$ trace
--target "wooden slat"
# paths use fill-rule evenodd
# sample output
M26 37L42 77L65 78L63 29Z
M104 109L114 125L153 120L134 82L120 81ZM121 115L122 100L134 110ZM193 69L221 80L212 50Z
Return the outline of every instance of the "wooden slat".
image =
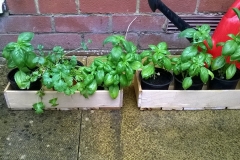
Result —
M46 106L46 109L58 109L63 108L67 109L76 108L86 109L91 108L105 108L111 107L113 108L118 107L122 107L122 102L123 90L119 91L119 95L116 99L112 99L109 95L108 91L101 90L94 92L96 93L88 98L83 97L79 92L77 92L71 96L67 96L63 93L60 93L56 91L45 91L45 95L43 98L43 102ZM36 94L38 92L36 91L19 91L11 90L8 84L4 92L8 107L14 109L31 109L33 104L37 102L39 98ZM59 105L55 107L50 107L52 106L48 103L50 99L54 98L57 96Z

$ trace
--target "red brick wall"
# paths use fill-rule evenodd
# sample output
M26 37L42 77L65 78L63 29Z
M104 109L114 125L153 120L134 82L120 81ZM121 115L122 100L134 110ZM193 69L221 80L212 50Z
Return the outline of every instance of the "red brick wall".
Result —
M81 42L92 38L93 43L89 45L89 49L97 50L108 49L102 47L102 43L103 39L112 34L125 34L125 33L130 22L136 17L138 18L131 25L127 38L131 40L137 45L139 49L143 49L147 48L148 44L156 44L160 41L164 41L168 42L170 48L183 48L187 43L187 41L177 39L177 34L165 34L164 29L166 18L160 12L152 13L148 5L147 0L6 0L9 10L8 14L0 17L0 51L9 42L15 40L18 33L25 31L31 31L36 33L33 43L36 45L39 44L43 44L47 50L56 45L60 45L67 49L74 49L78 47ZM163 0L164 3L180 15L185 14L207 14L219 12L225 12L234 1L235 0Z

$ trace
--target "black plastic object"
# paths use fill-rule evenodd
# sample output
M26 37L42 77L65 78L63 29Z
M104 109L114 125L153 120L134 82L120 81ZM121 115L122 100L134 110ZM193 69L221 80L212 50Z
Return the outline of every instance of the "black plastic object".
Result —
M158 9L174 24L180 31L182 31L188 28L191 28L191 26L182 19L175 13L170 9L160 0L148 0L149 5L152 11L155 12L157 8ZM189 39L187 40L192 41L192 39Z
M26 90L28 89L20 89L15 81L14 76L15 74L18 70L18 68L16 68L12 70L8 73L7 78L10 83L11 89L16 90ZM41 79L37 79L37 81L31 83L29 88L28 90L37 90L41 89Z
M156 73L160 74L160 76L155 76L155 80L153 77L151 77L147 79L143 79L140 73L139 77L140 75L141 85L141 86L143 90L168 90L169 86L173 79L173 75L169 72L163 69L157 68L155 68Z
M203 82L201 81L200 77L196 76L192 78L193 82L192 86L191 86L186 90L201 90L203 86ZM174 90L184 90L182 86L183 78L181 74L177 75L174 75Z
M240 78L240 74L238 71L230 80L222 79L218 77L215 76L214 79L209 82L208 89L211 90L215 90L230 89L235 89L237 85ZM217 75L216 73L213 75Z

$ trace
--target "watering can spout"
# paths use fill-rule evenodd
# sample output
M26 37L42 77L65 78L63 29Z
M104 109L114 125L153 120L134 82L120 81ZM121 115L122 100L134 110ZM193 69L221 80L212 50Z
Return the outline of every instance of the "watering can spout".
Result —
M175 13L170 9L160 0L148 0L149 5L152 11L155 12L157 8L158 9L174 24L180 31L182 31L188 28L191 28L191 26L182 19ZM193 40L189 39L187 40L191 41Z
M152 11L155 12L157 8L158 0L148 0L149 5Z

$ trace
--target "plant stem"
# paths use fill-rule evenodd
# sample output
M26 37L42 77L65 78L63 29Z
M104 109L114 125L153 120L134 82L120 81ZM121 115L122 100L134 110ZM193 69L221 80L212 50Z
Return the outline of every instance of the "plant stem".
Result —
M136 16L130 23L128 26L125 37L126 40L127 38L127 34L129 29L131 25L137 18Z

